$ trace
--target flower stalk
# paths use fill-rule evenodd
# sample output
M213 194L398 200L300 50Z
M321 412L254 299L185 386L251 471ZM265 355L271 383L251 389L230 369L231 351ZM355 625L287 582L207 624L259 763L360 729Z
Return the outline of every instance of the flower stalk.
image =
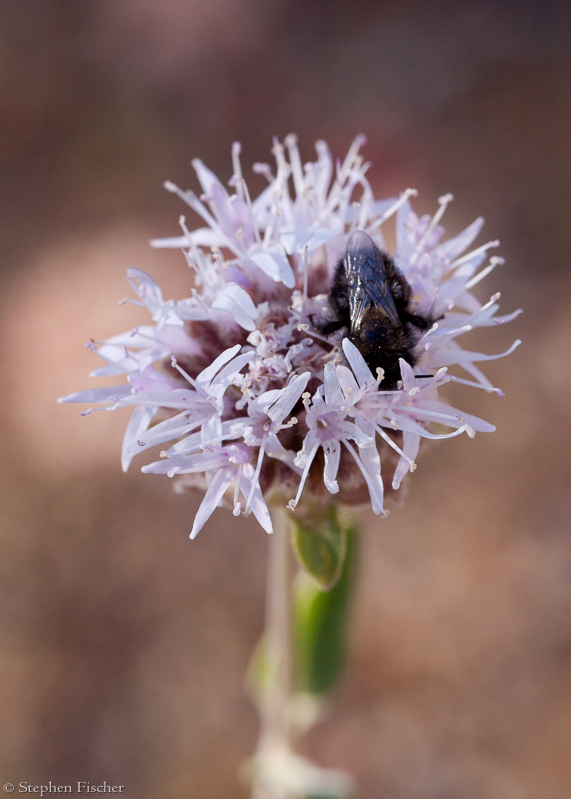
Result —
M348 551L343 547L344 560L338 562L336 580L325 589L322 584L323 568L317 568L315 577L310 577L304 568L295 569L291 543L298 550L298 536L291 518L279 506L271 511L275 532L270 538L268 554L265 631L252 661L249 680L260 714L260 733L257 748L249 772L252 782L251 799L343 799L352 793L353 782L345 772L323 768L296 753L299 738L320 718L324 697L333 689L341 674L344 658L347 610L353 582L355 532L340 525L334 510L318 515L314 507L311 521L306 520L304 535L310 540L313 533L316 555L309 560L319 564L326 527L333 538L342 536L350 545ZM324 562L331 562L331 553L326 552ZM306 553L312 545L306 543Z
M265 627L263 641L266 674L264 678L259 702L260 724L260 734L255 759L255 772L252 799L290 799L292 795L276 776L273 765L292 751L292 732L290 710L292 687L292 663L291 582L293 567L290 542L291 526L283 508L272 508L273 532L269 539L267 572Z

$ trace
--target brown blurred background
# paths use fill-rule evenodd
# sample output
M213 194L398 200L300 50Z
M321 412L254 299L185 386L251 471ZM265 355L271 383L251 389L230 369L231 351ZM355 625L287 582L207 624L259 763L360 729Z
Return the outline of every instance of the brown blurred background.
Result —
M347 672L330 713L305 742L306 752L322 763L350 769L359 781L358 799L567 799L571 794L571 689L570 298L570 6L567 2L303 0L6 0L0 5L1 317L2 383L0 733L1 781L66 784L79 780L124 784L126 799L245 799L248 790L235 780L239 765L252 752L257 734L256 712L242 691L243 672L262 627L266 535L254 525L219 511L194 543L187 540L196 500L173 495L167 480L119 471L119 447L126 416L103 413L81 419L78 406L56 406L55 397L89 385L87 372L98 364L82 343L92 337L99 340L144 320L136 307L116 305L129 292L123 270L137 266L153 273L169 297L188 293L188 274L180 253L149 250L149 237L177 234L180 203L160 189L164 178L195 187L190 158L199 156L224 179L231 177L230 142L241 140L246 175L253 161L270 159L271 136L298 132L304 161L312 158L315 139L327 138L335 155L343 155L356 132L367 133L372 182L378 197L416 186L419 212L434 211L437 197L450 190L457 197L444 222L452 234L483 213L487 222L481 242L499 236L507 263L480 287L481 300L501 289L505 312L524 306L526 314L506 328L484 331L465 345L497 353L519 336L525 341L513 357L490 363L485 371L508 395L503 399L465 388L457 402L499 426L496 434L451 440L428 448L409 484L406 502L385 523L367 515Z

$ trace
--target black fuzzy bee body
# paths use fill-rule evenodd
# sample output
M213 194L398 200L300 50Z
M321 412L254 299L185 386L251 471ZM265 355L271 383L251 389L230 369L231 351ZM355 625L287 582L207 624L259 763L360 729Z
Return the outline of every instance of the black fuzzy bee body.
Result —
M414 350L422 331L430 327L433 321L429 316L417 312L412 305L412 291L406 280L391 258L384 252L378 249L370 237L363 231L356 231L350 238L345 255L336 268L328 298L331 318L317 326L321 333L328 335L344 327L349 331L348 337L361 353L374 374L377 368L383 369L384 377L379 388L386 390L394 389L401 377L399 362L401 357L413 367L417 360Z

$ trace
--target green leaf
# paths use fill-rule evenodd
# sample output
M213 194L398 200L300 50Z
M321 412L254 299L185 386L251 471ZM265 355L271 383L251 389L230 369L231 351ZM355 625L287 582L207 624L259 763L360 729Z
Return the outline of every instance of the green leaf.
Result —
M355 563L356 531L348 527L344 532L346 554L338 581L329 591L323 591L303 571L297 576L295 596L295 637L298 688L314 695L321 695L331 690L340 675L344 662L347 618L352 589Z
M293 543L295 552L300 564L305 570L317 583L322 590L330 590L337 582L341 574L346 552L346 530L339 524L335 507L331 505L327 516L323 519L323 515L301 521L294 519L294 534Z

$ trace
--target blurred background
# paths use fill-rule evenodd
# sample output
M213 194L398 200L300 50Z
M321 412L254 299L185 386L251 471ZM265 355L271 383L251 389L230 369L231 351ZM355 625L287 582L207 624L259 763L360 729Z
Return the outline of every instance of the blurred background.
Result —
M424 2L417 0L273 0L5 0L0 6L1 321L2 383L0 678L0 768L2 781L66 784L79 780L123 784L125 799L247 799L248 789L236 779L241 762L252 753L257 734L256 712L243 691L243 673L262 628L266 535L254 524L218 511L194 543L187 540L197 500L174 495L165 479L119 471L119 449L125 418L120 412L80 418L78 406L56 406L56 397L89 385L87 372L99 364L81 344L92 337L99 341L146 319L135 306L116 305L129 291L123 272L131 266L147 270L161 283L166 297L188 294L188 271L179 252L152 251L146 242L153 236L177 235L181 203L160 188L166 178L197 189L189 159L199 156L225 181L231 177L230 145L241 140L245 175L254 161L270 160L271 138L297 132L304 161L313 158L315 139L326 138L335 156L343 156L356 132L365 132L374 193L385 197L414 185L420 214L436 210L436 198L449 190L457 197L443 221L452 235L482 213L487 223L479 243L498 237L506 264L479 287L482 301L499 289L505 313L522 306L526 313L509 326L465 340L474 349L500 353L517 337L525 341L512 357L488 364L485 371L506 398L466 389L457 402L498 426L496 434L456 439L427 448L402 500L385 523L364 514L360 577L353 613L347 671L329 713L304 742L305 752L323 764L346 768L358 778L358 799L565 799L571 795L571 465L570 272L571 6L563 0ZM261 187L255 175L249 182L253 194Z

